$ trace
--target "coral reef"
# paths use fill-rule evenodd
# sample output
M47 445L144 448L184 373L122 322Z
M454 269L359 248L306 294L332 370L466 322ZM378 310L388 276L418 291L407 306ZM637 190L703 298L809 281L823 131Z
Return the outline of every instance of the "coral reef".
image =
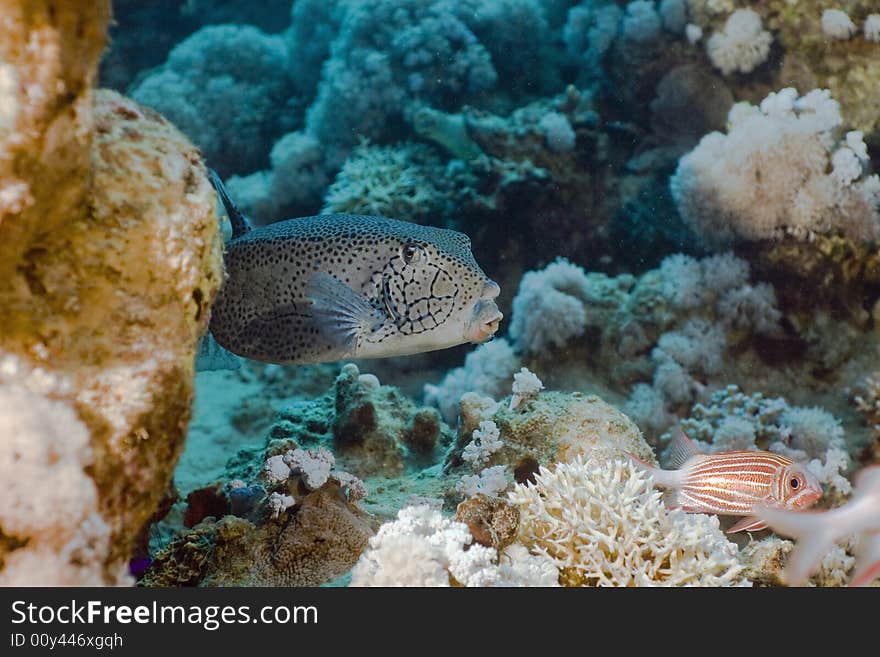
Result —
M448 441L448 430L434 409L417 407L393 387L381 385L374 375L360 374L356 365L349 364L343 367L330 392L312 402L301 402L280 410L276 421L268 430L272 454L284 452L292 442L304 446L324 446L331 449L342 465L363 476L381 473L394 475L403 473L405 469L425 465L435 459Z
M211 165L222 175L245 172L260 168L273 137L281 133L282 108L289 93L289 82L283 72L288 57L282 37L275 35L266 35L254 26L217 25L204 27L175 46L171 51L165 64L140 81L130 92L135 100L160 112L182 130L202 149Z
M167 489L184 440L192 397L194 353L222 274L214 196L196 149L165 119L112 92L91 91L109 11L108 2L7 3L0 57L4 71L30 83L17 85L13 97L4 97L8 120L0 134L0 305L2 311L3 397L27 403L6 419L22 429L30 454L30 469L9 468L4 475L10 484L23 476L31 487L41 472L40 486L53 493L23 501L39 521L21 524L15 504L5 505L1 516L3 576L7 581L76 584L123 583L134 544ZM0 446L7 467L15 443ZM71 497L55 507L65 490ZM52 467L62 455L70 460Z
M430 147L422 144L404 143L396 147L361 145L355 148L326 192L322 213L343 213L403 217L418 223L431 223L444 215L446 194L441 188L445 179L444 171L439 160Z
M638 428L621 412L595 395L585 395L581 393L563 393L550 391L540 393L525 405L512 410L503 402L486 418L496 425L501 446L492 452L483 463L491 467L506 466L516 470L526 463L549 465L558 462L568 462L579 456L595 461L621 456L626 451L648 461L654 461L653 452L643 438ZM447 456L446 468L459 467L464 461L474 427L464 422L459 425L458 438Z
M736 103L728 115L729 129L727 136L717 132L706 135L695 149L683 158L670 182L672 192L682 216L710 244L723 245L736 240L755 240L790 235L802 238L811 233L839 232L855 241L875 239L880 233L880 176L864 176L863 166L869 161L862 132L850 131L843 135L841 129L843 122L838 104L826 90L814 90L800 97L793 87L769 94L757 108L748 103Z
M837 509L803 515L786 510L766 507L757 511L756 515L775 531L798 539L797 545L790 558L783 574L783 580L790 585L801 585L811 574L821 567L825 568L829 562L840 561L835 557L843 552L840 544L844 539L853 538L856 544L855 557L847 566L838 569L843 575L854 560L855 565L851 584L857 586L869 584L880 576L880 498L880 465L873 465L858 472L853 480L855 484L852 498Z
M857 409L866 416L866 422L873 432L873 441L871 449L873 461L880 462L880 373L866 377L860 388L860 392L853 397Z
M316 586L342 575L353 566L374 530L364 512L346 500L337 483L329 482L299 498L295 505L273 516L267 504L264 516L254 520L228 515L221 518L207 518L191 529L184 530L154 556L150 567L139 581L144 586Z
M478 494L460 503L456 509L455 520L467 525L476 543L493 548L501 552L515 541L519 523L519 513L517 509L501 499Z
M541 468L533 484L520 484L509 496L509 501L519 509L521 516L519 539L530 550L550 558L559 570L560 583L565 586L743 586L750 584L737 560L737 547L725 539L716 517L666 510L659 492L652 491L647 480L632 463L616 460L592 461L579 456L570 462L556 465L554 469Z
M118 0L98 3L6 0L0 45L0 319L0 423L17 437L0 456L15 503L0 511L0 581L25 580L39 560L46 583L123 583L151 557L144 585L344 584L354 563L354 584L519 585L523 584L778 585L792 543L772 537L734 547L719 535L715 519L668 512L621 458L624 452L661 460L669 432L681 425L705 450L770 449L805 463L825 486L822 507L847 503L850 472L880 460L877 365L880 354L880 17L875 1L586 0L268 0L257 7L243 0ZM370 213L463 231L501 292L498 303L511 329L490 343L353 365L296 368L242 361L235 372L192 373L192 351L222 277L215 205L196 146L255 225L323 212ZM830 550L809 584L844 585L867 549L850 540ZM600 541L609 509L617 514L617 554ZM111 42L100 65L101 82L135 98L92 91L107 28ZM575 494L554 493L598 470ZM54 481L30 496L26 482ZM10 459L27 446L21 473Z
M695 404L689 417L681 421L680 428L704 450L712 452L733 450L768 449L796 461L805 462L808 470L837 494L848 494L851 489L850 482L840 474L849 464L847 449L839 420L823 409L791 406L782 398L767 398L762 394L745 395L734 384L713 393L707 405Z
M212 500L209 511L195 515L194 502L202 508L205 495L200 490L190 494L182 528L154 553L151 565L139 582L145 586L317 586L343 575L354 565L373 533L374 521L357 503L367 495L367 488L358 477L336 468L334 455L324 448L302 449L288 439L289 450L278 454L278 440L271 440L254 454L244 453L230 462L225 485L213 485L206 490ZM199 519L194 527L186 518ZM244 478L233 478L242 472Z
M521 546L510 546L506 552L498 553L495 548L475 543L467 524L445 518L436 510L424 504L404 508L398 514L397 520L382 525L352 572L352 586L551 586L556 584L557 571L549 560L526 552Z
M739 559L745 568L744 573L755 586L784 586L783 571L794 547L793 542L773 536L759 540L752 541L740 550ZM835 546L823 559L816 572L804 585L820 587L840 587L847 583L849 574L856 560L849 551L840 546Z

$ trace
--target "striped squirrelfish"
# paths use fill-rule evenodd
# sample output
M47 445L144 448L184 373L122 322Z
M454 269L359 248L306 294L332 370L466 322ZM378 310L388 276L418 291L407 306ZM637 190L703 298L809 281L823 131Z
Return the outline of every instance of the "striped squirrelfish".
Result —
M765 451L734 451L705 454L699 452L696 446L683 432L679 432L672 445L672 470L661 469L636 459L644 470L652 476L655 484L670 490L667 498L671 506L692 513L745 516L727 531L731 533L741 531L756 531L767 527L767 523L753 515L756 509L767 507L787 509L806 509L822 496L822 488L817 479L802 466L781 455Z

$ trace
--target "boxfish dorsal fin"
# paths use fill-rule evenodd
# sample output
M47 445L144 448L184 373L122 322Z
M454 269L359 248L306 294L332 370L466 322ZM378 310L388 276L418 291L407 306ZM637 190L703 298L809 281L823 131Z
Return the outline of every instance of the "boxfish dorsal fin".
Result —
M227 191L223 183L218 174L214 170L209 168L208 170L211 183L220 197L232 227L232 238L234 239L241 236L250 231L252 227L249 221L229 196Z
M684 463L694 456L699 455L700 451L692 440L680 429L673 439L670 454L670 467L673 469L680 469Z

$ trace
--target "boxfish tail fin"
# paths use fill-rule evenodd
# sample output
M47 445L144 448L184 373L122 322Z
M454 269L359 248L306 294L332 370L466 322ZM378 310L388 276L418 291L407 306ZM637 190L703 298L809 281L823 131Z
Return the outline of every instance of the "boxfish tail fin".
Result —
M209 168L208 170L211 183L219 196L224 206L227 215L232 226L232 235L233 239L241 236L248 232L252 229L251 223L229 196L224 184L215 170Z
M828 520L825 516L827 512L809 511L795 511L765 507L755 509L754 515L763 521L777 533L797 539L797 544L790 556L785 569L784 580L790 587L804 584L811 573L815 571L822 559L833 547L837 538L833 530L829 532Z
M238 369L241 365L241 359L237 356L220 345L209 331L203 335L198 344L195 360L195 372L223 370L233 370Z

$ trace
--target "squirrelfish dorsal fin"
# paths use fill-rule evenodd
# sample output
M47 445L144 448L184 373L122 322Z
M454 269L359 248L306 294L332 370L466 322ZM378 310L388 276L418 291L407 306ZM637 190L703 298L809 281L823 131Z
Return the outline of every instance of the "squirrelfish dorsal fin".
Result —
M693 441L680 429L673 438L670 453L670 467L673 469L678 469L692 457L700 454L699 450Z
M230 198L224 185L218 174L213 169L209 168L208 170L211 183L220 197L228 217L232 226L232 238L234 239L248 232L252 229L250 222Z

